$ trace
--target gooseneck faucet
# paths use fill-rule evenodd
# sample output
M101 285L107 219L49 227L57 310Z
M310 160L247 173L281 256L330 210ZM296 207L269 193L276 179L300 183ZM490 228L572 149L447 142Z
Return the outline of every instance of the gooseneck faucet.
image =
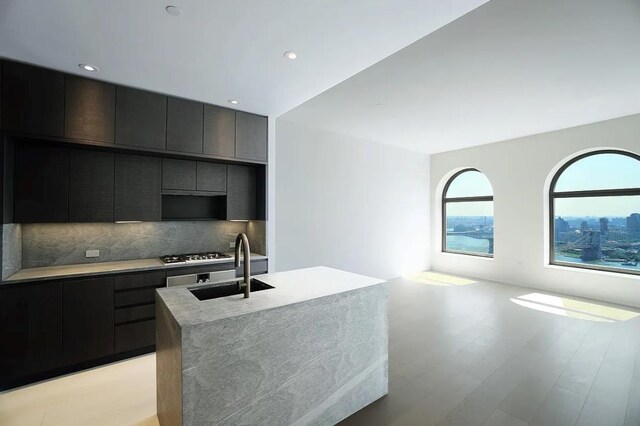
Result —
M240 251L242 247L244 259L244 282L240 283L240 288L243 289L244 287L244 298L249 298L250 292L250 251L249 242L247 236L243 233L237 234L235 245L235 266L237 269L240 265Z

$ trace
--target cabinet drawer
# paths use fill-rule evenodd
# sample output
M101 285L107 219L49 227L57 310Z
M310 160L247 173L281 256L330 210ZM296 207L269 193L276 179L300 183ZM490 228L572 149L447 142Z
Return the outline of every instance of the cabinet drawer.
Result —
M155 302L155 288L143 288L145 289L116 292L115 295L115 308L137 305L148 304Z
M115 277L115 290L123 290L147 287L159 287L165 285L165 272L163 271L156 272L132 274L123 275Z
M115 310L115 324L120 324L132 322L137 321L153 319L155 318L155 304L149 304L145 305L126 308L119 308Z
M115 326L115 351L118 353L147 347L155 345L155 320L150 320L123 325Z

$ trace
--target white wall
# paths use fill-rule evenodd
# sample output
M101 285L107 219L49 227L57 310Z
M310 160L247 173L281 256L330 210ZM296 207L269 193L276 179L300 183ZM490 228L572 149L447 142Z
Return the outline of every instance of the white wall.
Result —
M618 119L446 153L431 155L431 261L432 269L532 287L590 298L640 307L640 277L606 272L597 272L548 265L548 193L551 177L566 160L582 152L603 148L616 148L640 153L640 114ZM493 260L468 256L443 253L441 245L441 197L444 184L452 172L464 167L473 167L485 172L494 188L495 222L495 253Z
M279 118L276 124L275 223L276 270L283 270L320 265L328 266L385 279L412 272L428 269L429 189L429 160L427 155L323 131L292 123Z

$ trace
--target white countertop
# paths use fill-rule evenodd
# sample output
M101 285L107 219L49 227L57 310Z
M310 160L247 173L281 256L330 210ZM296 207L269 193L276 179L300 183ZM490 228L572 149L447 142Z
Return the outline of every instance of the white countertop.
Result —
M158 294L181 327L203 323L273 308L349 291L355 290L386 282L379 279L321 266L309 268L259 275L252 277L275 288L250 293L250 298L245 299L242 294L207 300L199 301L186 287L162 288L157 290Z
M50 266L46 267L28 268L20 270L4 280L3 283L8 283L34 281L58 278L67 278L107 274L121 272L133 272L151 270L162 270L167 269L204 266L208 264L225 263L230 263L234 261L233 258L216 259L209 262L164 264L158 258L94 263ZM267 259L267 256L251 253L251 260L258 260Z

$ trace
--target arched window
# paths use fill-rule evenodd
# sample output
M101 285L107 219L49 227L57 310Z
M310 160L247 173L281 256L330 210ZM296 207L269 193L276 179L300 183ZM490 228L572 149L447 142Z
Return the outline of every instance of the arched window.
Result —
M445 186L443 196L443 232L442 247L444 252L457 253L489 257L493 257L494 242L493 203L493 192L491 184L485 175L476 169L465 169L452 176Z
M626 152L613 150L607 150L588 153L577 157L565 164L553 178L550 190L550 263L565 266L640 274L640 156Z

